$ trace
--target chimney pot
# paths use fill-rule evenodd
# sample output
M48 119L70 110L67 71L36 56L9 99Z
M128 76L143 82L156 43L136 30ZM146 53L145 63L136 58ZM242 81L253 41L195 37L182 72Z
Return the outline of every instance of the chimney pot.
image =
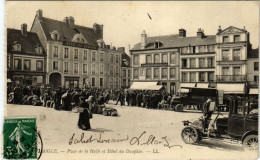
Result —
M186 30L181 28L180 30L179 28L179 37L186 37Z
M147 35L145 31L144 29L141 35L141 49L145 49L147 42Z
M25 23L21 25L21 29L22 35L27 36L27 24Z
M40 9L38 10L37 10L36 14L38 19L42 19L43 15L43 11Z

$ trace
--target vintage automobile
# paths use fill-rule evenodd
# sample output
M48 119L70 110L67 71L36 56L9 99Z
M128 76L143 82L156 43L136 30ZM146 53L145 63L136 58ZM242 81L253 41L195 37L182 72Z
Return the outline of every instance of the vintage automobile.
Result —
M171 108L175 111L182 112L185 106L187 106L192 105L197 106L198 109L201 109L202 106L208 98L217 102L218 97L218 93L217 89L211 88L185 88L189 90L189 91L187 94L176 97L173 97L171 101Z
M216 117L207 121L202 117L197 120L193 122L187 121L183 121L185 127L183 129L181 133L182 138L185 143L189 144L193 144L198 142L203 139L211 138L226 139L237 140L241 141L244 149L251 151L258 151L258 104L252 104L248 103L243 106L237 104L236 100L233 100L233 103L229 111L228 117L219 118L220 112L218 112ZM213 130L210 131L208 128L211 128L208 126L213 124L215 126Z

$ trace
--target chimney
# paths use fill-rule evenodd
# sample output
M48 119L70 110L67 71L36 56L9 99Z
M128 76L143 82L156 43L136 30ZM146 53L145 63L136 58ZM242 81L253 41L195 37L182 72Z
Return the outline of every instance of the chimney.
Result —
M179 29L179 37L186 37L186 30L184 29Z
M124 52L125 54L125 47L118 47L117 49L120 51Z
M197 35L198 38L204 38L205 34L204 36L204 30L200 28L198 28Z
M27 23L26 25L25 23L21 25L21 31L23 36L27 36Z
M99 39L103 39L103 25L98 25L100 24L95 23L93 26L94 31L98 36Z
M67 24L68 24L68 17L65 17L63 21Z
M221 32L222 30L220 25L217 33L217 34Z
M38 19L42 19L43 15L43 12L40 8L38 11L37 9L36 15Z
M141 35L141 49L145 49L147 42L147 35L144 29L143 32Z
M71 15L69 18L68 16L68 21L67 22L69 26L70 27L74 27L74 19Z

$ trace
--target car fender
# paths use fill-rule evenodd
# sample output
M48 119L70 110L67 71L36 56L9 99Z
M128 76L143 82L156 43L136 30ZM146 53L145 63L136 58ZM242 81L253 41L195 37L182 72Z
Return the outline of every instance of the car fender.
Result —
M258 135L258 132L256 131L248 131L244 133L241 139L242 143L243 141L244 140L246 136L251 135Z

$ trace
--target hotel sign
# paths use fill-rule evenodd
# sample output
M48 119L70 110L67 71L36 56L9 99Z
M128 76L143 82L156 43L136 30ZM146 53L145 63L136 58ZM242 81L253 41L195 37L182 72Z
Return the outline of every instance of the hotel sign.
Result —
M63 41L63 45L75 47L88 49L97 50L98 50L98 46L86 44L79 43L73 42Z
M141 64L141 67L167 67L168 65L168 63L148 63L144 64Z

